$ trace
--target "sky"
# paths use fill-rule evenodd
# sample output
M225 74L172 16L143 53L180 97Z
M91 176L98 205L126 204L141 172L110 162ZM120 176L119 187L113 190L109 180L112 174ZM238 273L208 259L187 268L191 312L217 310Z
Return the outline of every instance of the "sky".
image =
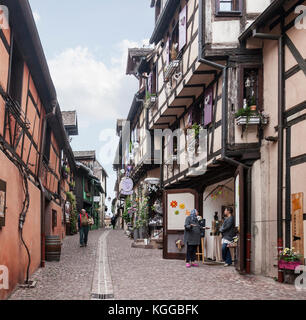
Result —
M97 158L109 175L107 190L109 196L114 197L114 184L116 177L112 167L118 140L115 135L116 119L121 118L126 118L134 95L137 91L139 85L135 77L125 75L128 48L147 46L154 27L154 13L150 5L151 0L90 0L86 2L82 0L29 0L33 13L54 84L56 88L59 103L62 110L76 110L78 115L79 135L72 138L72 150L96 150Z

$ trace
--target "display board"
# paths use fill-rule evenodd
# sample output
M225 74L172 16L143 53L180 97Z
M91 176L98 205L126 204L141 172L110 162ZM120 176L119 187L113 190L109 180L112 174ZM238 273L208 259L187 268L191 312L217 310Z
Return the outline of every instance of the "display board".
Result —
M167 220L168 224L167 226L168 230L184 230L185 219L195 207L195 198L194 194L190 193L179 193L175 194L168 194L167 204L168 208L167 209L168 215Z

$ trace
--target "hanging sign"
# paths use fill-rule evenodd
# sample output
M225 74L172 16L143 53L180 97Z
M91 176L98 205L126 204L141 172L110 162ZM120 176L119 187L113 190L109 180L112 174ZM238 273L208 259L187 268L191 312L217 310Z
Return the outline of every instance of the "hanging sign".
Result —
M132 195L133 193L133 180L130 178L126 177L122 179L120 185L120 193L123 195Z

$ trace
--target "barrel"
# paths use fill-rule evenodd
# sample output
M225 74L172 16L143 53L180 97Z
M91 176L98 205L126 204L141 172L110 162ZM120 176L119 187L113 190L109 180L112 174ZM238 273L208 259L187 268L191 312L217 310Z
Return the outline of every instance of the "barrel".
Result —
M61 248L62 244L59 236L46 236L45 249L45 260L50 262L55 261L60 261L61 252Z

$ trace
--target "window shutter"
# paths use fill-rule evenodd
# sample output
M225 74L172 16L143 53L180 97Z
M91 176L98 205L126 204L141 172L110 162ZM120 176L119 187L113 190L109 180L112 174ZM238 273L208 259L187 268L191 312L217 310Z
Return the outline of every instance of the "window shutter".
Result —
M204 126L206 126L212 123L213 99L213 92L212 88L205 90L204 110Z
M167 67L169 65L170 61L170 38L168 38L166 43L165 52L165 66Z
M149 75L148 80L148 91L151 95L152 91L152 71Z
M181 51L186 44L187 42L187 5L185 5L185 6L180 13L179 18L179 51Z

